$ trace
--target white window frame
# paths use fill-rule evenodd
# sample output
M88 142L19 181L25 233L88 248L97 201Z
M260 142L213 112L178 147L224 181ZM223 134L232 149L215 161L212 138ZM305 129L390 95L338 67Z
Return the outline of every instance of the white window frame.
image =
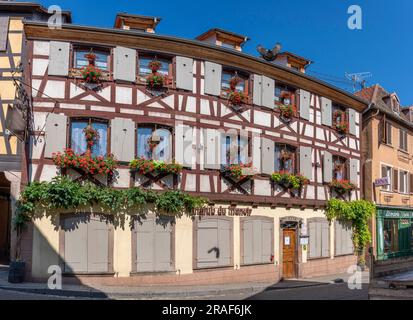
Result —
M404 170L399 170L399 189L398 187L399 193L404 194L408 194L408 172ZM403 191L402 188L402 177L404 177L403 182Z
M382 190L385 191L391 192L393 190L392 185L393 185L393 181L392 177L393 167L382 163L380 168L385 167L387 172L387 176L385 177L389 177L390 184L382 187ZM386 178L384 177L382 176L382 178Z

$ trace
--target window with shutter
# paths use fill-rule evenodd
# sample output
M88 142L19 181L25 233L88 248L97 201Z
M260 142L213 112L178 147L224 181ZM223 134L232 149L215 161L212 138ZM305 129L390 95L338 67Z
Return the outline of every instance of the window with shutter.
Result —
M242 258L242 265L266 263L271 263L272 252L273 248L273 219L264 217L255 217L253 218L243 218L241 221L241 228L242 246L243 250L241 254Z
M307 147L301 146L299 151L300 153L300 159L299 157L300 163L300 173L307 178L311 180L313 179L313 172L312 153L312 149L311 147Z
M138 79L140 83L146 84L146 79L153 71L163 76L165 80L164 85L168 85L172 83L172 57L153 55L139 55L138 64ZM150 65L152 61L159 61L159 69L155 70L156 69L151 69Z
M73 67L77 69L81 69L89 65L89 60L87 57L88 54L92 52L96 57L94 61L96 67L101 70L106 71L110 71L110 64L109 66L110 58L110 54L109 50L104 50L99 48L93 49L95 48L75 48L73 56Z
M309 258L322 258L329 257L330 248L329 233L329 224L327 220L323 219L317 219L315 220L309 219L308 225L309 227Z
M274 149L275 146L274 141L266 138L262 138L261 141L261 170L263 174L271 175L274 171L274 165L275 161L274 156L275 156Z
M392 168L388 166L382 166L382 178L388 177L390 184L382 187L382 189L387 191L391 191L392 175Z
M347 169L346 162L347 164L347 159L344 158L339 156L333 156L333 179L338 181L347 179Z
M291 174L296 174L296 148L289 145L283 144L275 144L274 151L274 161L275 159L274 170L276 172L287 172Z
M399 148L402 150L407 152L407 131L405 130L400 128L399 131Z
M231 91L231 81L235 81L237 78L236 83L235 90L233 91L240 92L241 92L247 95L248 95L248 75L241 72L233 69L223 68L222 72L221 85L221 96L227 98L228 98Z
M98 134L98 138L95 142L91 149L93 156L106 156L108 152L108 143L107 145L108 137L108 124L106 120L100 120L89 118L72 118L70 125L70 148L76 153L81 154L86 152L88 148L87 142L84 131L86 127L91 126Z
M389 145L392 145L392 126L389 122L385 122L385 143Z
M172 160L172 137L171 128L162 126L154 125L139 125L137 131L137 154L138 158L150 159L163 161L168 162Z
M399 173L399 192L402 193L407 193L407 187L408 183L407 179L408 177L408 173L405 171L400 170Z

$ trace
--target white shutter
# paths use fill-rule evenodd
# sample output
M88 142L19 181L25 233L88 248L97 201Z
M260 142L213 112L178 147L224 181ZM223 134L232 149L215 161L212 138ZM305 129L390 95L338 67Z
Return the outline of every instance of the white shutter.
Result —
M128 119L120 118L116 118L111 121L111 152L117 160L125 162L130 162L134 158L135 150L135 124L132 120Z
M56 76L67 76L69 71L69 65L70 43L64 42L50 41L50 54L49 59L48 74Z
M205 141L204 148L205 158L204 167L208 169L220 169L221 161L220 153L221 149L221 143L220 134L218 130L214 129L208 129L204 129L204 137Z
M261 161L262 159L261 166L261 170L263 174L266 174L271 175L274 171L274 165L275 161L274 156L274 141L271 140L266 138L262 138L261 143Z
M321 110L322 124L328 126L332 126L332 102L331 100L324 97L322 97L321 100Z
M310 147L301 146L300 149L300 173L307 178L311 180L312 178L313 165L312 162L312 148Z
M333 173L333 162L332 155L330 152L326 151L324 152L323 161L323 181L327 183L331 182L333 177L332 175Z
M300 89L300 117L306 120L309 120L310 118L310 92Z
M355 110L350 108L349 110L348 108L349 125L349 133L352 135L356 135L356 119L355 121L356 116L356 112Z
M8 36L9 18L8 16L4 16L0 17L0 51L6 51L7 49Z
M62 152L66 146L67 130L67 117L64 115L49 113L46 119L45 146L45 158L51 158L53 153Z
M123 81L134 82L136 79L136 50L128 48L117 46L114 50L114 69L113 76L115 80L119 80Z
M254 74L253 79L253 103L256 105L261 106L262 104L262 76L260 75Z
M253 135L252 140L252 156L253 168L258 172L256 173L261 173L261 139L259 135Z
M274 101L274 89L275 85L274 80L265 76L262 76L262 106L273 109L275 108Z
M175 126L175 158L176 162L181 164L186 167L192 167L193 159L192 157L193 153L193 127L185 125L180 125Z
M192 91L193 89L193 59L185 57L177 56L176 59L176 88Z
M219 96L221 92L221 84L222 70L222 66L219 64L214 63L207 61L205 63L205 73L204 86L205 84L204 90L205 94L207 94Z

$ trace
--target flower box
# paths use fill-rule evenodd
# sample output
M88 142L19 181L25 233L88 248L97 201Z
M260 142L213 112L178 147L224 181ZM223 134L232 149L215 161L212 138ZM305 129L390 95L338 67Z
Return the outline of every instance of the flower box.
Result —
M347 180L333 180L329 185L329 186L333 192L334 191L339 194L343 195L347 193L349 193L356 189L356 187L354 184Z
M252 168L252 164L244 164L240 163L242 164L234 164L224 165L221 169L221 174L226 177L230 177L235 179L240 180L246 177L250 177L254 175L256 171Z
M163 161L159 161L150 159L139 158L131 161L129 167L132 172L136 172L140 174L156 173L157 174L163 173L172 174L177 174L181 171L183 167L179 164L173 163L167 163Z
M279 105L279 107L281 119L287 122L292 120L291 119L296 115L296 110L295 106L291 105Z
M292 174L288 172L276 172L271 175L271 180L278 185L284 189L301 190L303 186L308 184L310 180L300 174Z
M348 134L349 128L349 124L347 120L346 114L344 111L338 110L340 111L335 111L333 115L333 126L336 131L341 135L345 135Z
M74 153L72 149L68 148L62 153L59 152L53 155L53 161L57 167L61 169L65 169L69 168L78 169L88 174L93 175L106 174L110 177L113 176L117 167L117 160L111 155L105 157L101 156L93 156L89 148L85 153L81 154Z

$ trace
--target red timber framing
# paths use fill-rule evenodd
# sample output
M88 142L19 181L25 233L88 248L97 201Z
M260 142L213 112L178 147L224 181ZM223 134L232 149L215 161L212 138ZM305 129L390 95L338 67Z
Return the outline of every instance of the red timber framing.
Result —
M68 117L90 117L111 120L115 118L122 118L134 120L136 126L147 124L155 124L174 128L176 120L195 128L247 130L251 139L253 131L260 132L261 137L296 147L307 146L314 150L314 160L312 166L314 177L309 186L305 186L300 196L293 196L286 191L279 191L270 181L268 176L257 174L250 181L233 182L227 188L218 170L203 169L200 163L200 152L196 152L196 164L190 169L183 169L180 177L174 176L172 186L196 195L204 196L212 202L229 201L235 203L276 205L320 208L325 205L325 200L329 198L330 190L317 172L322 163L322 151L328 150L335 155L360 160L360 138L353 136L339 137L332 128L316 122L316 116L321 110L321 94L328 94L334 102L338 101L360 112L366 106L358 100L289 71L267 67L262 63L224 50L219 61L231 67L242 67L250 73L249 87L251 96L253 73L260 71L278 81L283 81L297 88L312 89L310 106L314 115L313 122L296 117L288 124L278 120L279 111L250 104L244 106L241 113L227 107L227 100L219 97L202 94L202 85L204 78L202 71L202 61L212 57L216 50L204 47L200 43L194 52L189 50L196 45L191 43L180 49L161 37L148 38L135 35L136 44L127 33L116 38L109 32L105 33L103 38L99 40L95 37L99 32L91 33L86 42L84 31L64 28L57 33L39 24L29 23L24 26L29 38L29 54L25 66L25 75L38 84L38 89L33 91L34 118L39 113L62 113ZM32 75L30 70L34 59L49 59L47 55L33 55L33 41L38 38L43 42L45 37L58 40L69 40L76 44L88 44L96 40L96 46L134 45L139 55L140 49L152 51L156 48L160 54L165 53L172 55L185 54L189 56L204 55L205 59L195 59L193 92L170 87L164 95L154 97L146 90L145 85L138 83L118 83L112 80L105 81L98 92L82 88L81 93L74 94L71 89L79 87L78 80L70 77L48 76L47 67L43 75ZM30 165L37 169L31 174L32 180L40 180L45 166L53 166L53 160L44 158L44 145L38 156L27 159ZM164 183L165 176L146 176L149 180L136 184L134 174L130 174L129 186L149 187L155 183L158 189L166 189L172 187ZM64 82L64 96L53 99L42 94L50 81ZM116 92L118 87L130 92L131 102L117 102ZM267 195L257 194L255 185L258 181L268 182L269 191ZM263 114L267 115L270 121L267 125L262 124L254 118ZM33 136L44 139L44 131L36 127ZM188 175L195 176L192 189L188 188ZM201 144L200 135L196 134L195 147ZM209 181L208 192L201 184L201 175L203 183ZM122 163L118 169L128 170L127 163ZM354 198L360 199L360 187ZM299 92L294 100L299 103ZM361 127L361 117L357 123ZM28 174L24 183L29 181ZM171 150L174 153L174 142Z

